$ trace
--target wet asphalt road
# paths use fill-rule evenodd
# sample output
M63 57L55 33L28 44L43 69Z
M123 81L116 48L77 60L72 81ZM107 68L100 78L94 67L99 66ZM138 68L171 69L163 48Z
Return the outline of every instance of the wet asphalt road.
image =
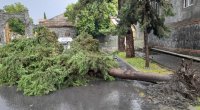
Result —
M144 86L135 81L124 81L106 82L100 81L85 87L77 87L60 90L49 95L43 96L31 97L25 96L20 92L16 92L16 88L14 87L2 87L0 90L0 110L145 110L158 109L158 107L154 106L153 108L152 104L144 104L141 97L139 95L143 90Z

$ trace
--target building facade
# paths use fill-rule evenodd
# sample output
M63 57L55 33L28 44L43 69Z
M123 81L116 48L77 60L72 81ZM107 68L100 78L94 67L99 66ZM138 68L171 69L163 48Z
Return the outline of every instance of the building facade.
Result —
M200 50L200 0L171 0L171 2L172 2L175 15L176 16L166 18L166 25L170 26L171 32L169 37L161 38L159 38L152 34L150 34L149 38L149 42L151 46L166 49L170 49L174 50L178 49L189 50Z
M61 14L50 19L45 20L45 19L39 21L39 25L45 26L46 27L50 29L50 30L55 32L58 37L59 38L68 37L72 38L76 35L76 31L74 26L71 22L70 23L64 15L64 14L65 13Z

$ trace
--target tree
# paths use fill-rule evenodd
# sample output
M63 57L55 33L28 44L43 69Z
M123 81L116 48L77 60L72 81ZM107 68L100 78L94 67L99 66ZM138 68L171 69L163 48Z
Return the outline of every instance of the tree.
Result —
M133 25L137 23L137 21L134 14L131 13L134 12L134 8L133 8L135 5L132 0L128 0L121 6L120 6L121 8L119 9L119 13L118 17L120 20L117 28L119 35L126 36L126 57L133 57L135 56L134 43L133 33L131 27ZM121 5L121 3L123 1L119 1ZM123 38L118 38L121 39ZM118 44L121 45L123 44Z
M4 6L4 8L3 8L6 13L12 13L10 14L15 13L20 13L28 10L24 5L19 2L14 4Z
M117 13L117 1L115 0L110 1L112 2L108 2L108 0L96 1L80 0L75 4L69 5L66 9L65 16L67 16L69 20L73 22L75 25L78 31L78 33L85 32L86 32L94 36L94 37L103 36L104 36L110 33L114 27L111 23L110 18L110 16L115 16Z
M9 26L13 32L15 32L21 35L24 35L25 33L25 26L23 22L17 18L11 18L13 19L9 19L8 22Z
M159 37L163 37L168 35L167 34L170 30L166 27L164 23L167 16L172 16L174 15L172 11L172 5L169 0L140 0L138 1L137 2L136 9L135 13L137 20L138 21L140 25L142 30L144 31L144 35L145 51L145 61L146 59L145 67L149 68L149 49L148 40L148 36L153 30L153 34Z
M47 19L46 14L44 11L44 19Z
M128 28L127 29L127 24L138 23L140 24L140 28L144 31L144 35L145 51L145 61L146 59L145 67L149 67L149 51L148 40L148 36L153 30L153 32L156 36L161 37L167 36L167 32L171 31L164 25L165 19L168 16L173 16L172 7L172 5L169 0L127 0L126 3L123 8L124 8L121 16L120 17L121 27L121 31L123 32L127 32Z
M13 32L15 32L19 34L24 35L25 33L25 24L20 20L16 18L11 18L13 19L9 19L8 22L9 26ZM4 9L3 10L7 13L11 14L15 13L16 14L24 12L28 10L23 4L19 3L17 3L13 4L4 6Z
M124 35L118 35L118 51L119 51L123 52L125 50L125 46L124 41L125 43L125 37L122 36ZM118 0L118 16L120 16L120 13L119 13L123 4L124 4L124 0Z

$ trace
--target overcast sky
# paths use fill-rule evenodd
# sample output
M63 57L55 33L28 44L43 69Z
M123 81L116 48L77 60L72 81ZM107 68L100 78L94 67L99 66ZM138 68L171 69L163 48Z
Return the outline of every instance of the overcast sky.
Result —
M64 12L66 7L70 4L73 3L77 2L79 0L0 0L0 9L2 9L5 5L12 4L17 2L21 2L24 5L29 9L29 13L32 18L33 18L34 22L35 23L37 24L39 20L43 18L43 13L45 12L48 19L60 14Z

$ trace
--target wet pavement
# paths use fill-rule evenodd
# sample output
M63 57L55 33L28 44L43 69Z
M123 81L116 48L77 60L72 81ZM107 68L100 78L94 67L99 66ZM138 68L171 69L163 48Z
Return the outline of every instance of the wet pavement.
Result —
M186 59L179 57L163 53L157 52L153 51L155 52L151 52L150 58L152 59L163 66L173 70L176 71L178 71L176 70L180 67L182 60L183 59L187 62L187 61L189 62L191 61ZM192 64L192 68L196 70L200 71L200 62L195 62L195 60Z
M136 81L119 81L109 82L99 81L84 87L79 87L69 88L63 89L45 96L37 96L33 97L25 96L20 92L16 92L16 87L2 87L0 90L0 110L151 110L158 109L158 106L153 105L149 103L149 104L143 101L142 96L138 95L143 92L145 86L141 84Z
M149 83L142 82L136 81L125 81L121 80L121 81L117 80L119 81L114 81L110 82L100 81L94 82L90 84L87 86L68 88L60 90L59 90L48 95L40 96L25 96L20 92L16 92L16 87L1 87L0 92L0 110L179 110L177 109L171 108L165 105L161 105L155 102L156 101L152 102L152 99L148 96L145 95L145 89Z

